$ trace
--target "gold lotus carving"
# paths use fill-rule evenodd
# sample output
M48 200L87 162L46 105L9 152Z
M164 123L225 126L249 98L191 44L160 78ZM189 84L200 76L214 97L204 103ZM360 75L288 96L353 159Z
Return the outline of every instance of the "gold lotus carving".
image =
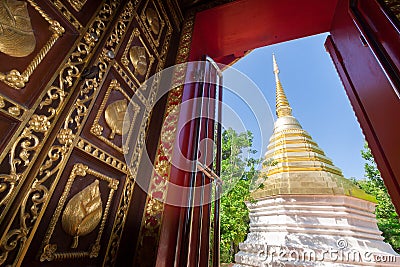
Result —
M102 217L102 204L99 187L99 181L95 180L94 182L85 188L74 196L70 200L67 204L62 216L62 227L65 232L74 237L73 244L72 242L71 248L77 248L78 244L78 240L79 236L83 236L88 234L93 231L100 222Z
M23 57L27 56L33 52L36 45L36 41L32 27L28 11L26 2L14 0L2 0L0 3L0 51L10 56L17 57Z
M127 111L127 101L128 100L124 99L123 100L119 100L109 104L105 111L105 120L107 124L110 128L111 129L111 133L109 137L109 139L114 139L115 135L116 134L121 135L125 134L127 129L123 127L124 120L126 109Z
M152 8L147 8L146 13L146 18L152 32L157 35L160 31L160 23L157 12Z
M140 46L132 46L129 51L129 57L132 64L136 72L141 75L145 75L147 71L148 66L146 52L145 48Z

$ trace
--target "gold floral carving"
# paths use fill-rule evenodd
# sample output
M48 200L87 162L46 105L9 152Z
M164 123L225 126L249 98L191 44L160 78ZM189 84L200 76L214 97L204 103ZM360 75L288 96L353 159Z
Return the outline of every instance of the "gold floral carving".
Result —
M13 69L6 73L0 73L0 81L2 81L11 87L15 89L20 89L24 88L30 77L33 72L43 59L53 46L58 39L62 36L65 31L63 27L56 21L52 19L32 0L26 0L49 24L49 29L53 34L47 42L36 55L25 70L21 73L19 70ZM9 39L8 42L13 42L13 46L20 44L17 41L12 39L16 37L9 37L5 36L4 39ZM14 56L17 54L21 56L27 53L26 51L24 52L14 52ZM6 44L6 42L0 39L0 44ZM2 49L6 49L4 46Z
M73 244L72 242L71 248L77 248L78 244L78 237L86 235L94 230L101 220L102 214L102 204L99 186L99 181L95 180L94 182L79 192L73 197L68 202L62 215L62 227L65 232L74 237Z
M15 205L14 213L10 213L10 218L0 239L0 265L17 265L21 264L23 257L31 242L34 234L46 208L72 149L78 133L81 129L82 123L86 118L90 106L98 91L99 86L102 82L109 68L110 59L106 55L107 51L115 48L107 47L94 64L98 65L100 70L98 76L84 81L77 98L64 123L63 131L50 145L45 153L48 154L33 173L33 180L27 184L27 191ZM48 135L60 113L75 88L81 73L94 54L93 50L97 43L105 33L112 20L120 1L106 0L101 5L97 13L91 21L85 32L56 76L49 86L41 102L35 111L36 116L26 126L10 148L8 158L3 159L10 162L10 171L4 174L0 174L0 182L3 192L0 202L0 221L7 212L16 194L31 168ZM40 122L49 130L36 132L32 129L37 127ZM120 38L123 31L118 35L112 38ZM46 116L46 120L39 116ZM66 133L72 136L67 138ZM11 251L13 256L9 256Z
M127 99L122 99L124 100L118 100L108 105L104 113L105 120L111 130L111 135L110 133L109 139L114 139L115 135L115 134L120 135L126 134L126 128L123 127L125 115L127 108Z
M90 132L102 141L116 150L121 153L124 153L124 148L128 145L124 143L122 147L116 145L112 140L116 133L120 135L125 131L129 133L132 131L134 123L138 114L140 110L140 106L135 103L131 102L132 112L128 113L133 116L129 118L130 124L130 128L126 130L122 129L125 112L122 110L127 108L127 104L130 99L129 95L123 90L117 80L112 80L105 94L102 102L91 127ZM124 99L110 104L106 107L108 100L110 95L113 90L119 92L123 95ZM105 120L111 130L111 133L109 137L103 136L104 127L99 124L100 117L104 114ZM120 103L124 103L121 111L121 105L116 111L116 106L122 104Z
M36 41L32 27L27 7L27 3L23 1L11 0L2 0L0 3L0 51L12 57L23 57L27 56L33 52L36 45Z
M100 249L100 242L111 204L113 196L119 185L119 181L115 179L111 178L91 169L86 165L78 163L74 165L62 195L59 201L56 209L51 220L42 245L42 252L40 257L40 261L49 261L72 258L81 258L88 257L93 258L97 257ZM64 252L57 252L57 245L50 242L55 228L59 220L60 215L75 180L77 176L85 177L91 175L97 178L88 186L73 196L65 206L61 221L62 227L67 234L73 236L72 251ZM78 247L78 237L85 235L95 230L100 222L100 225L96 239L88 251L75 251ZM99 179L108 183L109 192L107 202L103 212L99 183Z
M154 57L148 48L140 35L140 31L136 28L134 28L128 42L121 59L121 62L138 85L139 85L144 81L148 79L155 59ZM140 42L141 46L132 46L132 42L137 38ZM134 71L132 72L129 66L129 61L132 64ZM144 76L143 78L138 77L137 78L138 74ZM129 55L129 60L127 59Z
M70 4L77 12L81 11L82 8L85 4L87 0L68 0L68 1Z

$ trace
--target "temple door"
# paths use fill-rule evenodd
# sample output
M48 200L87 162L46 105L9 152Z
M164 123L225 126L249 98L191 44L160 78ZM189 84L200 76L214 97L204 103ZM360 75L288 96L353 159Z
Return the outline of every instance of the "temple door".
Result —
M400 115L400 52L399 48L400 38L399 5L398 1L387 0L383 1L375 0L341 0L336 8L330 36L325 45L334 62L349 98L377 163L379 169L396 208L400 213L400 166L398 162L398 153L400 149L399 134L400 128L397 122Z
M157 96L158 82L142 87L144 81L173 61L176 53L175 48L170 49L172 36L179 36L181 18L175 1L157 1L79 0L25 1L9 0L0 2L0 239L0 266L88 266L115 265L120 247L135 247L142 219L146 195L142 189L135 186L136 177L143 171L138 167L146 147L149 154L154 154L160 129L159 122L150 119ZM126 151L123 134L136 136L135 142L130 144L135 147L135 159L126 164L124 157ZM121 235L128 221L131 236L121 244ZM129 127L123 127L125 110L131 105ZM163 115L163 103L155 107Z

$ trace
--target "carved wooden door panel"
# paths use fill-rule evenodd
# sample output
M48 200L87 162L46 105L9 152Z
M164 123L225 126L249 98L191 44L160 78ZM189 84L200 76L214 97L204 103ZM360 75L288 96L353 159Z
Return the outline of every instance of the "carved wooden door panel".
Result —
M169 51L172 34L179 34L179 20L174 1L72 0L25 1L7 0L0 2L0 98L0 196L0 265L48 266L89 266L114 265L120 244L121 232L125 225L141 157L145 144L152 107L157 95L157 82L143 89L139 88L144 81L158 71L162 70L167 62L167 56L172 59L174 50ZM134 144L136 156L129 169L124 159L125 148L121 137L125 130L122 126L125 112L134 94L133 110L129 133L137 137Z

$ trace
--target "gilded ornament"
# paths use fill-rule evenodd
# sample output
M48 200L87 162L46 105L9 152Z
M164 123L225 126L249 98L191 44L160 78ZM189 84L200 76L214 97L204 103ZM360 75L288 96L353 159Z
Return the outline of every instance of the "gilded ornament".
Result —
M127 108L127 101L128 100L124 99L123 100L119 100L109 104L105 111L105 120L111 130L111 135L110 133L109 139L114 139L115 135L115 134L122 135L126 133L127 129L123 127L125 115Z
M14 106L13 107L9 107L8 110L9 113L14 116L19 116L21 113L21 111L18 107Z
M2 160L2 164L9 164L10 171L0 176L14 179L6 191L1 195L0 204L0 222L14 203L16 213L11 216L0 241L0 265L9 266L20 266L25 252L28 248L44 213L64 169L63 165L68 158L73 147L59 146L56 142L51 142L44 152L45 158L39 161L40 167L31 170L32 162L37 159L39 152L48 136L49 131L43 134L35 134L31 121L29 121L9 150L9 157ZM46 114L52 125L60 116L61 112L75 87L82 71L92 58L96 43L86 42L86 35L95 32L102 38L108 31L120 2L111 0L104 0L87 28L87 32L81 34L85 36L77 41L65 62L50 82L46 92L37 108L31 111L37 114ZM79 89L80 93L75 103L83 103L89 106L95 96L104 77L109 68L109 61L100 55L98 61L101 65L99 76L95 81L84 82L83 88ZM86 119L89 110L79 110L80 106L71 105L70 114L63 124L72 130L75 135L83 126L77 125ZM58 37L54 32L49 41L28 67L26 71L29 76L46 54ZM25 138L30 140L32 144L27 149L31 153L29 166L20 165L21 159L17 158L21 143ZM37 5L33 0L27 0L44 19L50 23L51 20ZM24 192L19 192L22 184L26 185ZM124 33L124 29L118 32L118 39ZM23 184L28 174L32 174L31 178ZM22 194L18 200L13 201L18 193Z
M66 128L65 130L64 128L60 130L57 136L57 138L60 143L60 144L67 145L69 145L68 146L72 144L75 136L72 131L73 130Z
M42 262L46 260L49 261L53 261L55 258L55 253L57 249L57 245L55 244L48 244L43 248L43 252L41 256L40 257L40 261Z
M167 183L163 183L161 186L157 186L160 176L164 178L168 182L170 173L168 168L161 168L158 170L153 171L150 181L150 191L147 197L145 206L146 212L143 214L137 250L139 255L144 249L144 241L149 235L156 240L158 239L161 226L161 221L159 219L164 209L163 204L154 206L152 195L155 194L162 194L158 199L159 204L165 199L168 191ZM161 131L155 162L155 166L166 166L168 163L168 159L171 157L172 149L167 149L164 147L168 147L172 148L176 137L176 131L180 109L178 104L181 103L183 87L182 85L184 82L186 70L183 69L175 74L172 82L174 90L169 92L166 109L168 111L173 111L174 116L170 116L170 119L165 121ZM194 26L195 13L191 13L185 22L182 31L176 62L177 64L186 62L189 54L189 47L191 43L191 38ZM143 261L150 265L154 265L150 259ZM156 242L151 245L157 246Z
M92 125L91 130L92 133L98 136L101 136L103 131L103 127L99 124L95 123L97 124Z
M68 0L68 1L74 9L78 12L79 12L86 3L87 0Z
M77 248L78 244L78 238L88 234L94 230L100 222L102 217L102 203L99 186L99 181L95 180L94 182L85 188L70 199L66 206L62 216L62 227L65 232L74 237L73 244L72 242L71 248Z
M50 121L48 119L45 115L40 115L34 114L29 122L29 126L36 132L40 132L44 133L48 131L48 130L51 125Z
M129 57L132 64L136 72L141 75L145 75L147 71L148 66L146 52L145 48L140 46L132 46L129 51Z
M150 28L154 34L158 35L158 34L160 30L160 23L158 15L156 11L152 8L147 8L146 13L146 19L150 27Z
M5 107L5 103L3 98L1 96L0 99L0 108L4 108Z
M9 0L2 0L0 3L0 51L12 57L23 57L27 56L33 52L36 45L36 41L32 27L28 11L27 4L25 1Z

